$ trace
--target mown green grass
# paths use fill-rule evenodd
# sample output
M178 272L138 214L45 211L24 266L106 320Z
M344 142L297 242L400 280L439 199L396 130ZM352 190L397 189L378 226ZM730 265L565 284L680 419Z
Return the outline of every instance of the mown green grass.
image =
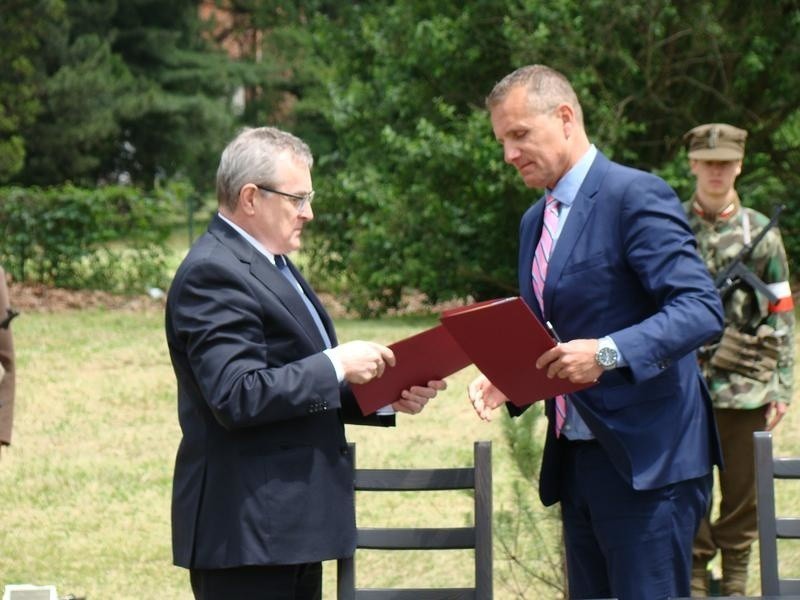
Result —
M176 415L174 378L164 343L162 311L156 307L138 312L97 310L26 314L14 323L18 358L18 390L14 445L0 457L0 584L17 583L55 584L61 595L72 593L93 600L137 598L190 599L187 572L171 565L169 511L172 467L179 434ZM348 427L348 437L357 444L359 465L372 467L462 465L470 463L474 440L493 441L495 510L514 508L510 489L516 478L502 434L501 415L488 425L475 418L466 400L465 387L476 371L470 367L450 378L449 388L418 417L400 416L396 429ZM473 580L470 552L404 553L400 556L373 551L359 553L357 576L360 582L378 585L470 585ZM412 493L398 495L360 494L357 500L360 524L463 525L471 516L471 499L464 493L442 491L429 500ZM362 338L389 343L432 325L434 317L408 317L369 321L341 319L337 324L341 341ZM507 558L495 547L495 598L553 598L554 592L534 586L517 596L509 591ZM778 453L800 454L796 432L800 418L793 409L775 436ZM779 505L785 513L800 514L800 490L780 491ZM800 550L790 547L782 557L782 567L800 574ZM335 598L335 564L325 563L325 599ZM758 590L757 559L749 583L753 592Z

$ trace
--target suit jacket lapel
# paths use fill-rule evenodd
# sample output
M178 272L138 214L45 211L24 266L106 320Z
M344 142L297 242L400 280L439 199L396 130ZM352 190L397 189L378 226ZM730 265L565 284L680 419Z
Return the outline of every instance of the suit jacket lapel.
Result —
M315 347L325 349L325 344L304 302L299 293L269 260L219 217L215 215L208 230L235 254L240 261L249 265L249 272L266 287L277 299L300 325ZM287 260L295 276L318 311L333 345L334 339L330 318L324 310L306 282Z
M544 300L545 312L549 313L555 291L563 269L572 253L573 248L579 236L587 221L589 215L594 207L594 203L590 198L579 192L576 197L549 261L544 290Z
M314 291L299 271L288 257L286 257L287 264L297 280L304 292L315 308L331 341L332 346L337 346L337 342L332 320ZM314 324L314 330L318 333L316 326Z
M600 183L610 163L599 151L575 198L566 221L550 258L544 290L544 303L546 311L551 305L558 281L578 239L596 205Z

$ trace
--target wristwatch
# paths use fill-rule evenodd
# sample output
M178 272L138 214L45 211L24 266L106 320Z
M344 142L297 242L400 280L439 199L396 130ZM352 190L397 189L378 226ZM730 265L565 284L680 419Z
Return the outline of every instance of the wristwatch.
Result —
M617 368L618 357L618 353L616 349L608 344L608 338L599 339L599 346L595 356L595 362L605 370L611 370Z

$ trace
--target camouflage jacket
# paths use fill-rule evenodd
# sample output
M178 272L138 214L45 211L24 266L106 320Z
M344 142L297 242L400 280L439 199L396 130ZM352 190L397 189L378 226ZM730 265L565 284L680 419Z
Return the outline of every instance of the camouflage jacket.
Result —
M795 346L794 337L795 317L788 283L789 271L786 254L778 227L771 229L754 250L745 265L774 291L781 299L776 305L770 304L767 298L744 284L736 286L724 299L725 326L752 337L766 325L772 327L776 362L772 376L767 376L768 381L761 381L734 371L713 366L710 359L716 350L714 343L702 349L699 354L714 406L718 408L753 409L771 402L791 403L792 395ZM749 220L750 240L754 238L770 220L762 214L747 207L741 207L737 197L730 213L711 221L704 219L694 197L684 205L690 224L697 238L699 250L712 276L716 277L743 248L745 236L745 223Z

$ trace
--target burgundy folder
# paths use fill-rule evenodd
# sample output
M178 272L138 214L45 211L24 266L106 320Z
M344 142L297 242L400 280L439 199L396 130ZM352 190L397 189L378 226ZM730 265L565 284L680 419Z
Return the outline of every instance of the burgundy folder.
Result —
M522 299L517 296L498 300L485 302L444 312L441 316L442 323L468 356L488 379L516 405L521 406L540 400L586 388L592 384L575 384L566 379L548 378L545 370L536 369L535 363L539 356L555 346L556 342Z
M397 364L393 367L387 366L382 376L363 384L355 384L351 386L363 414L367 415L399 399L402 391L416 385L427 385L427 381L442 379L471 364L470 359L441 324L388 346L393 350Z
M557 344L521 298L513 297L503 299L486 301L446 311L439 317L442 324L390 345L396 357L396 367L387 367L382 376L364 384L353 384L352 388L363 414L368 415L398 399L402 391L414 385L426 385L429 380L442 379L473 363L518 407L540 400L586 388L592 384L575 384L566 379L548 378L545 371L535 368L536 359L543 353Z

